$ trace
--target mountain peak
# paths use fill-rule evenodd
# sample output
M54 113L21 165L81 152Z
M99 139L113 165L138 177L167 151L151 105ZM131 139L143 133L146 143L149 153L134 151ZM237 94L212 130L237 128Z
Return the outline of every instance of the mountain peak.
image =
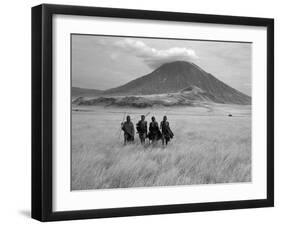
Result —
M172 61L174 62L170 62L162 64L158 69L160 69L173 68L173 69L181 67L180 68L188 67L192 66L192 63L187 61Z
M188 61L178 60L179 61L175 61L164 63L162 66L168 65L166 66L185 66L193 64L192 63Z
M193 79L188 77L188 75L198 74L196 75L203 76L208 76L208 73L207 73L201 68L197 65L191 62L185 61L174 61L172 62L166 63L162 65L157 69L154 71L156 72L164 74L169 74L175 76L183 76L183 75L187 76L186 80L187 79Z

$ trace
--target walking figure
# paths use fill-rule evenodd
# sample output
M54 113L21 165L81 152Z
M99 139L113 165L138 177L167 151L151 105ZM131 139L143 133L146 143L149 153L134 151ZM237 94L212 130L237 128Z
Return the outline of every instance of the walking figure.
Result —
M163 147L165 145L167 146L169 141L174 137L174 135L170 128L169 123L167 120L167 116L165 116L164 115L163 120L160 125L160 126L162 133L162 143Z
M130 116L127 116L126 119L126 121L121 123L121 128L124 132L124 145L126 145L126 144L134 141L134 136L135 132L133 123L131 121Z
M149 133L148 135L150 141L151 139L152 143L154 143L160 139L161 139L161 134L157 121L156 121L154 116L151 118L152 122L150 122L149 129Z
M141 144L145 144L145 140L147 136L147 122L145 120L145 116L143 115L141 115L141 119L136 125L137 132L138 132L141 143Z

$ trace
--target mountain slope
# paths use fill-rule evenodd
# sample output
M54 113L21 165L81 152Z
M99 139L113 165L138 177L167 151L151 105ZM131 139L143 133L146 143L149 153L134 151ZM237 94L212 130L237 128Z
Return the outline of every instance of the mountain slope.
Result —
M72 87L72 97L85 96L95 96L100 94L104 91L93 89L88 89L76 87Z
M208 96L210 100L219 103L246 104L251 104L251 97L250 97L227 85L216 78L212 75L206 72L196 65L192 63L184 61L174 61L176 62L167 63L161 66L157 69L149 74L141 77L123 85L115 88L104 91L102 95L142 95L175 93L190 87L198 87Z

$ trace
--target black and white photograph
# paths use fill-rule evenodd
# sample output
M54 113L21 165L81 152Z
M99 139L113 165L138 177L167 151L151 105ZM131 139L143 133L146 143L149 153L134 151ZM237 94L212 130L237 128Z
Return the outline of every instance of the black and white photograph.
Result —
M165 186L182 186L233 183L251 183L252 177L252 107L251 103L252 83L252 43L227 40L173 39L164 38L113 36L73 33L70 38L71 48L71 159L71 190L108 189Z

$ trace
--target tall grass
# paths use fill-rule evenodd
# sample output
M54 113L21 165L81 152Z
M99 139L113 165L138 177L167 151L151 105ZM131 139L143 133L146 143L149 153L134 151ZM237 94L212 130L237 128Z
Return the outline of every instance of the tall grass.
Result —
M159 186L220 183L247 182L251 181L251 123L250 116L236 117L228 117L224 115L215 116L215 114L202 116L178 115L168 114L169 121L175 135L175 137L167 147L163 148L160 143L154 147L146 145L145 147L141 146L137 138L135 144L124 146L118 131L122 114L118 114L99 112L73 112L72 147L72 190L115 188L141 187L148 186Z

